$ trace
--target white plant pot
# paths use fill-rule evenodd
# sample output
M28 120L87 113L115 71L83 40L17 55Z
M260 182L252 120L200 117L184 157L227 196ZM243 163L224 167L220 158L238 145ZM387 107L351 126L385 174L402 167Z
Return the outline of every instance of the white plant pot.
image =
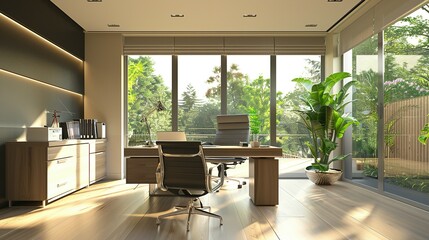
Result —
M256 141L252 141L251 140L250 145L252 148L256 148L260 147L260 142Z
M309 179L314 183L317 185L330 185L334 183L339 180L342 174L342 171L340 170L334 169L330 169L326 172L317 172L314 170L306 170L306 174Z

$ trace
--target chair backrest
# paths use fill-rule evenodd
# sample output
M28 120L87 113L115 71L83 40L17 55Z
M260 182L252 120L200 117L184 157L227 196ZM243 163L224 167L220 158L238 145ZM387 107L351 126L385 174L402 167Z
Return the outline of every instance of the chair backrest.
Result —
M220 145L225 145L238 146L240 142L249 142L249 132L250 134L249 125L249 117L246 113L242 115L217 115L217 127L215 139L213 144Z
M179 131L158 131L156 135L157 135L157 141L187 141L185 132Z
M207 192L206 177L208 173L207 167L201 144L201 142L195 141L157 141L159 151L161 172L161 186L168 190L174 189L185 190L199 190Z

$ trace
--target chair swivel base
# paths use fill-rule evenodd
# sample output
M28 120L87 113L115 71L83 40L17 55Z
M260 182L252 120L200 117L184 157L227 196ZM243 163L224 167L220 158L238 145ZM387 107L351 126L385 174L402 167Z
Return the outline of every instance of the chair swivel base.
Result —
M237 182L238 185L237 186L238 189L241 189L243 185L246 185L247 184L246 181L241 181L238 179L226 177L224 177L224 182L232 181Z
M191 199L186 207L184 206L175 207L176 211L175 211L158 216L156 222L159 226L161 222L161 218L164 218L177 215L186 214L188 215L186 229L188 232L190 229L190 219L192 214L200 215L217 218L220 220L220 225L223 225L223 220L221 216L203 210L201 209L209 208L211 207L203 207L201 201L199 207L194 206L194 203L196 199Z

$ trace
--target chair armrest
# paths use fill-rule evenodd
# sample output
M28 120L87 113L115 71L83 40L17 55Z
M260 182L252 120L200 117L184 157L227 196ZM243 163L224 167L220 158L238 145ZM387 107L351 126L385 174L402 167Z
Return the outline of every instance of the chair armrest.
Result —
M209 188L207 190L210 192L217 191L223 185L224 179L224 165L219 163L209 168L209 171L206 180L207 180L207 184L205 185ZM220 176L214 176L212 175L214 167L218 168L216 167L220 166ZM212 185L213 181L213 179L216 183L214 186Z

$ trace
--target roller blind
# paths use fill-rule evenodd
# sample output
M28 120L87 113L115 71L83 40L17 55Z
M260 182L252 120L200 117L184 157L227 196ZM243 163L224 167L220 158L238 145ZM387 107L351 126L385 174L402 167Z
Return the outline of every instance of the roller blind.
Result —
M325 43L325 37L285 37L283 38L275 38L275 53L278 54L317 54L324 55L326 50Z
M125 36L123 49L125 54L129 55L146 54L225 54L229 55L238 54L263 54L267 55L280 54L306 54L325 55L325 38L320 36L298 37L154 37L132 36Z
M373 35L378 33L402 17L410 13L423 4L426 0L382 0L376 5L355 21L340 33L340 53L342 54L356 46Z
M270 55L274 54L274 37L251 37L253 38L245 37L225 37L225 43L224 47L225 49L224 53L228 55L235 54L263 54Z
M124 40L123 53L127 55L150 54L171 54L171 52L174 52L174 38L172 37L125 37Z

